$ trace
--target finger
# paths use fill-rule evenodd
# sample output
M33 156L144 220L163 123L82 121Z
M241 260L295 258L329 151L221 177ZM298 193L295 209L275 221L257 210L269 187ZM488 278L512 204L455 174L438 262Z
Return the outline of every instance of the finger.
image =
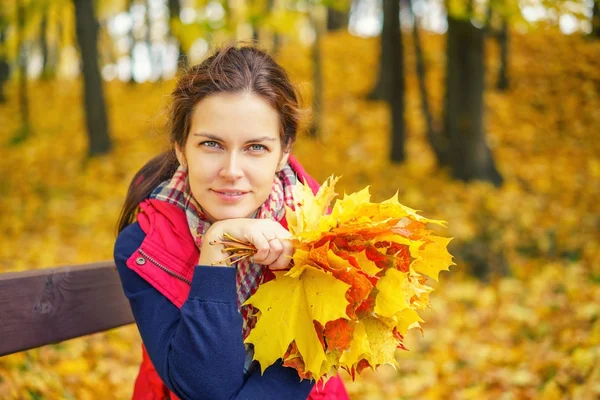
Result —
M292 234L286 229L278 223L277 224L278 229L276 230L277 234L277 237L281 239L288 239L292 237Z
M274 237L268 241L270 248L268 256L267 256L263 262L264 265L270 265L276 261L281 253L283 249L283 246L280 239L276 237Z
M282 249L279 253L277 259L273 263L269 265L269 269L276 270L286 269L291 261L293 256L293 248L292 243L288 240L280 240L280 244L282 245Z
M252 243L257 250L252 258L256 263L263 264L265 260L268 256L270 251L270 245L268 241L261 232L245 238Z

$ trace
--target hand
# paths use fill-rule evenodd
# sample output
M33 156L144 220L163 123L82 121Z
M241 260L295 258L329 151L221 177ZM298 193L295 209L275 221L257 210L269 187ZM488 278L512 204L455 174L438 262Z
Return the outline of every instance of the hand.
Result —
M217 265L225 267L226 263L221 261L227 257L223 250L223 244L209 244L222 239L224 233L253 244L257 251L252 258L254 262L268 266L272 270L286 269L292 258L293 252L292 243L288 240L292 235L277 222L265 219L252 219L240 218L217 221L208 229L204 236L199 261L199 265Z

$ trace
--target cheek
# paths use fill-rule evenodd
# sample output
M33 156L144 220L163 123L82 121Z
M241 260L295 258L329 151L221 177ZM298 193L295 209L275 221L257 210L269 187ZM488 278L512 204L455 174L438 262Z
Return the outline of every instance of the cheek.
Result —
M260 165L252 166L251 168L247 169L248 173L247 174L254 184L270 187L274 177L276 173L277 166L270 163L266 164L266 163Z
M218 176L218 172L214 165L198 163L188 164L188 172L190 187L194 196L202 193L202 191L214 181L216 176Z

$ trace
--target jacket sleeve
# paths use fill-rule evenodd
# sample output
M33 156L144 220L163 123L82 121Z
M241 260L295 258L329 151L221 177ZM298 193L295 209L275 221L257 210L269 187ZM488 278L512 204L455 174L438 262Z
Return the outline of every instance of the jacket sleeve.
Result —
M235 268L196 266L188 299L179 309L158 291L126 265L126 261L141 244L145 235L136 222L122 231L116 242L114 256L125 294L129 300L141 336L155 369L167 387L183 399L256 399L271 398L306 399L312 387L312 383L305 380L301 382L295 371L277 364L267 368L262 376L257 368L248 378L243 372L246 353L241 336L242 318L238 310L236 301Z
M315 383L306 379L301 381L296 371L291 368L283 367L279 359L277 363L266 369L262 375L259 368L255 368L241 389L234 397L235 400L268 399L306 399L309 395Z

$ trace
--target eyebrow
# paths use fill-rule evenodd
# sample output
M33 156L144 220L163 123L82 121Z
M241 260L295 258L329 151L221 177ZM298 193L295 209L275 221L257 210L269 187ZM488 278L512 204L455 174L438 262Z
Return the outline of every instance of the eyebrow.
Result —
M193 136L205 137L209 139L214 140L223 141L223 139L218 136L209 133L203 132L199 132L197 133L193 133ZM260 137L254 138L246 141L245 143L257 142L268 141L275 141L278 139L271 136L262 136Z

